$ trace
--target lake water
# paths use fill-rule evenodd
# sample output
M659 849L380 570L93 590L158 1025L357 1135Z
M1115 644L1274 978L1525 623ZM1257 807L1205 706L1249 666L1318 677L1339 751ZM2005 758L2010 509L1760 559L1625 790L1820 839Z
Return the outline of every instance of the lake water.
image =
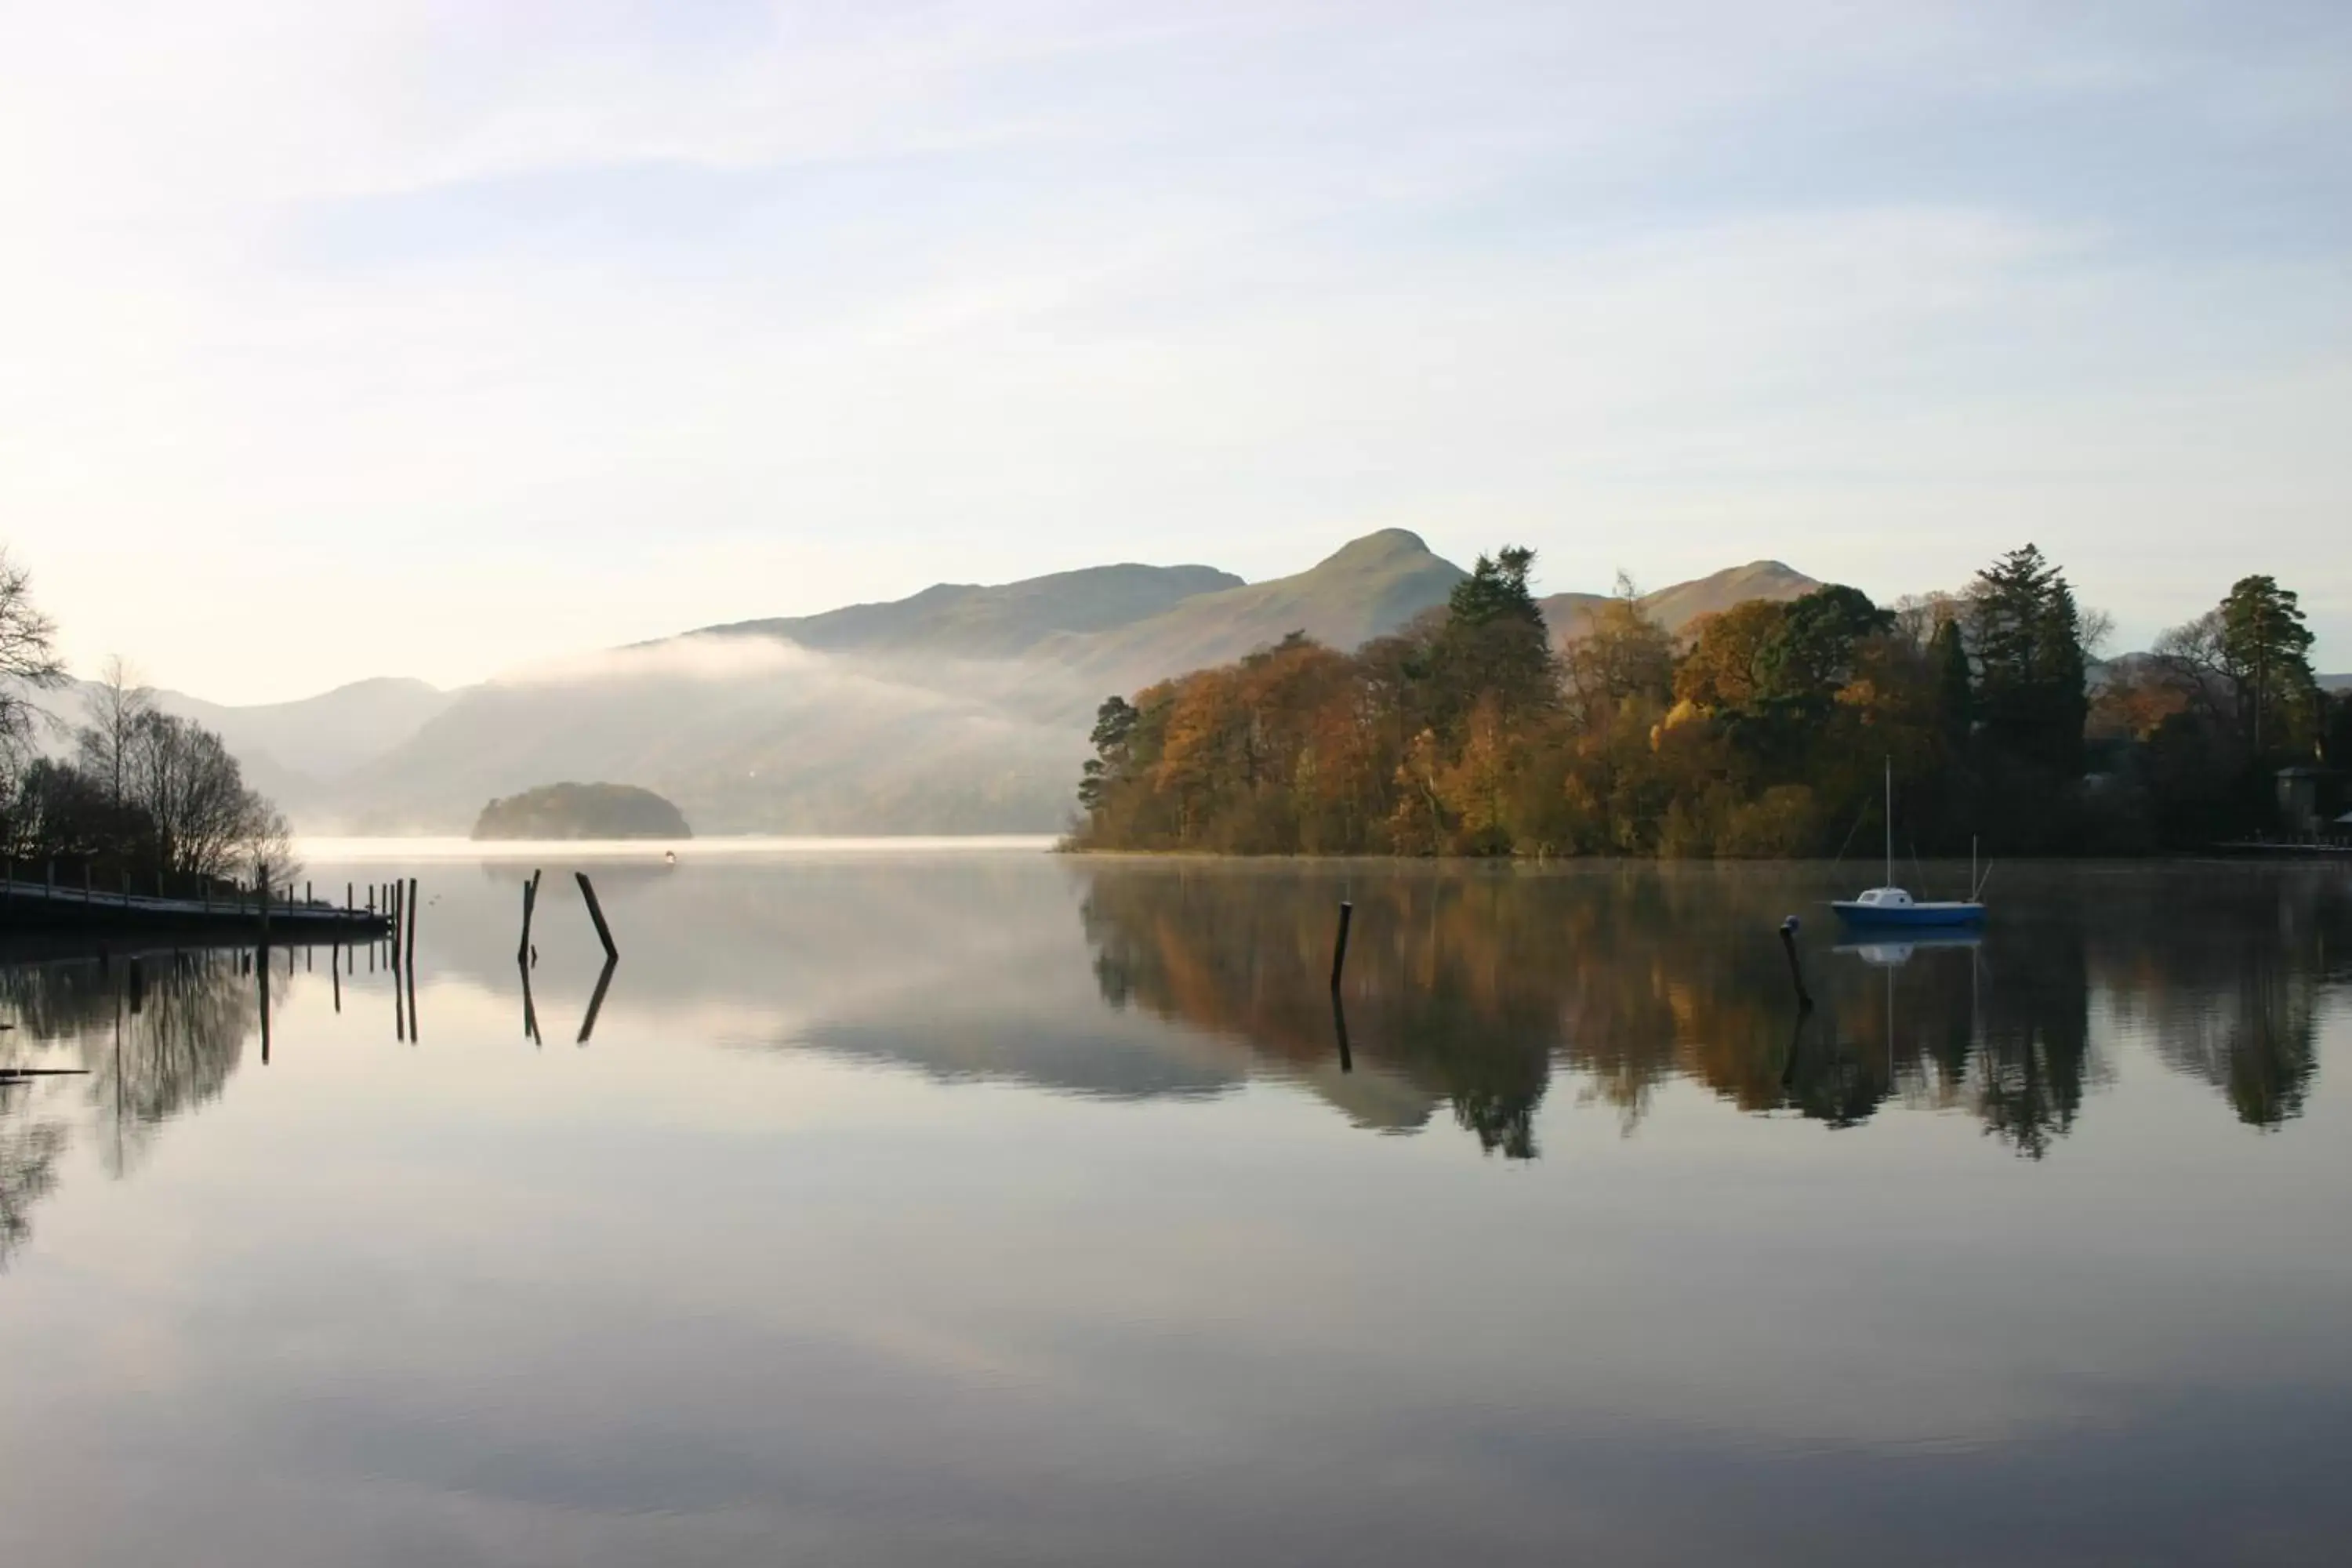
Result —
M233 953L0 969L0 1063L90 1070L0 1086L0 1562L16 1564L2342 1563L2352 1511L2352 880L2341 868L2000 867L1983 944L1843 952L1822 906L1874 868L1460 868L1076 860L1006 847L851 853L800 845L761 853L584 857L623 952L583 1039L603 960L562 852L546 851L529 1033L516 949L521 862L311 862L320 888L414 874L423 889L413 1007L378 952L275 954L265 1053L258 984ZM1800 1016L1774 927L1793 911L1817 1010ZM1327 985L1339 899L1356 906L1340 1017ZM1929 866L1914 888L1948 895L1967 871Z

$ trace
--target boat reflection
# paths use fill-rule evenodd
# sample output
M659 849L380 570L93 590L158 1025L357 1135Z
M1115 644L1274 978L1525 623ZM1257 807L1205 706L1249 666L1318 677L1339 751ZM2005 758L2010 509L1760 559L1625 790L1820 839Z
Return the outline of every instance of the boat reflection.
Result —
M1120 863L1090 870L1082 913L1104 998L1249 1045L1263 1064L1337 1100L1339 1077L1320 1075L1337 1047L1356 1081L1371 1075L1444 1108L1492 1153L1535 1158L1538 1114L1557 1071L1572 1076L1580 1100L1614 1106L1627 1131L1638 1127L1660 1085L1696 1079L1747 1111L1796 1113L1836 1128L1859 1125L1886 1105L1972 1112L1991 1135L2031 1159L2047 1155L2112 1069L2092 1039L2093 1002L2136 1021L2166 1062L2212 1081L2247 1123L2273 1128L2298 1113L2315 1060L2313 1017L2320 978L2352 948L2352 909L2341 889L2308 881L2208 885L2195 896L2221 901L2202 926L2169 918L2170 899L2096 915L2079 895L2049 896L1994 930L1912 931L1831 947L1813 1018L1800 1021L1774 932L1792 897L1788 877L1728 868L1596 868L1545 877L1442 869L1345 881L1345 873ZM1356 906L1342 1016L1322 1018L1333 913L1344 888Z
M1836 953L1858 958L1864 964L1880 968L1899 968L1908 963L1920 949L1963 948L1973 950L1982 947L1983 934L1977 931L1923 931L1904 935L1900 940L1838 943L1832 950Z

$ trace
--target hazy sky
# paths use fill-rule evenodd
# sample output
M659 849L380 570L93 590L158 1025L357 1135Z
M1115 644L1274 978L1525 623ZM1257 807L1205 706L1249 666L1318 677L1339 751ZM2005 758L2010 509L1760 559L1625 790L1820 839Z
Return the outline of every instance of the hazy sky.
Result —
M726 620L1122 559L1209 562L1255 578L1302 568L1355 533L1402 524L1457 559L1508 540L1538 546L1545 589L1604 586L1620 565L1649 586L1766 555L1885 595L1954 584L1999 549L2037 540L2135 644L2263 570L2303 592L2331 668L2352 660L2352 5L2319 4L1719 4L1031 3L373 0L0 4L0 539L28 566L79 666L119 649L160 681L231 701L291 696L376 672L458 682L522 660Z

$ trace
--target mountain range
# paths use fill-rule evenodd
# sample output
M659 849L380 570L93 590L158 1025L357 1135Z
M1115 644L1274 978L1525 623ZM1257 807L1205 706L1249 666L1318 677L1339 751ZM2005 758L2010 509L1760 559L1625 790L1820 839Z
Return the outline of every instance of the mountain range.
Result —
M394 678L363 681L299 701L237 708L162 691L159 704L220 731L249 774L307 832L464 831L488 799L565 779L642 784L677 803L698 833L1053 832L1065 826L1094 710L1106 695L1236 658L1296 630L1349 649L1441 605L1465 573L1407 531L1388 529L1353 541L1307 572L1255 584L1207 565L1112 564L994 585L942 584L899 601L698 628L667 639L594 653L451 691ZM1818 584L1780 562L1758 562L1646 595L1640 603L1672 631L1747 598L1790 599ZM1541 601L1557 637L1573 637L1604 597L1559 593ZM52 705L70 717L79 707L69 690Z

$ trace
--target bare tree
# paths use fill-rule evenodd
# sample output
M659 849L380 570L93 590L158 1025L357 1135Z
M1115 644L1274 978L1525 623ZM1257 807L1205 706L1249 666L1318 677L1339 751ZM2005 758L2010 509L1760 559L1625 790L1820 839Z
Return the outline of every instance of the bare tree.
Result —
M140 681L131 667L119 655L110 657L84 700L85 724L76 731L77 759L80 769L107 790L112 805L121 805L129 791L129 774L141 725L155 710L152 690Z
M1922 595L1905 595L1895 600L1891 607L1897 633L1916 647L1927 650L1945 624L1961 618L1964 606L1961 595L1940 590Z
M186 720L151 710L135 724L126 766L128 798L152 823L158 862L165 870L214 876L248 872L265 860L277 870L291 870L290 837L284 819L268 802L244 784L240 766L218 735Z
M2153 647L2153 657L2166 684L2179 695L2189 709L2215 727L2231 733L2237 730L2233 681L2224 646L2224 626L2218 609L2160 633Z
M9 557L4 546L0 548L0 766L12 775L32 752L36 728L46 713L26 695L26 689L53 689L64 683L67 673L54 648L55 623L32 602L29 573Z

